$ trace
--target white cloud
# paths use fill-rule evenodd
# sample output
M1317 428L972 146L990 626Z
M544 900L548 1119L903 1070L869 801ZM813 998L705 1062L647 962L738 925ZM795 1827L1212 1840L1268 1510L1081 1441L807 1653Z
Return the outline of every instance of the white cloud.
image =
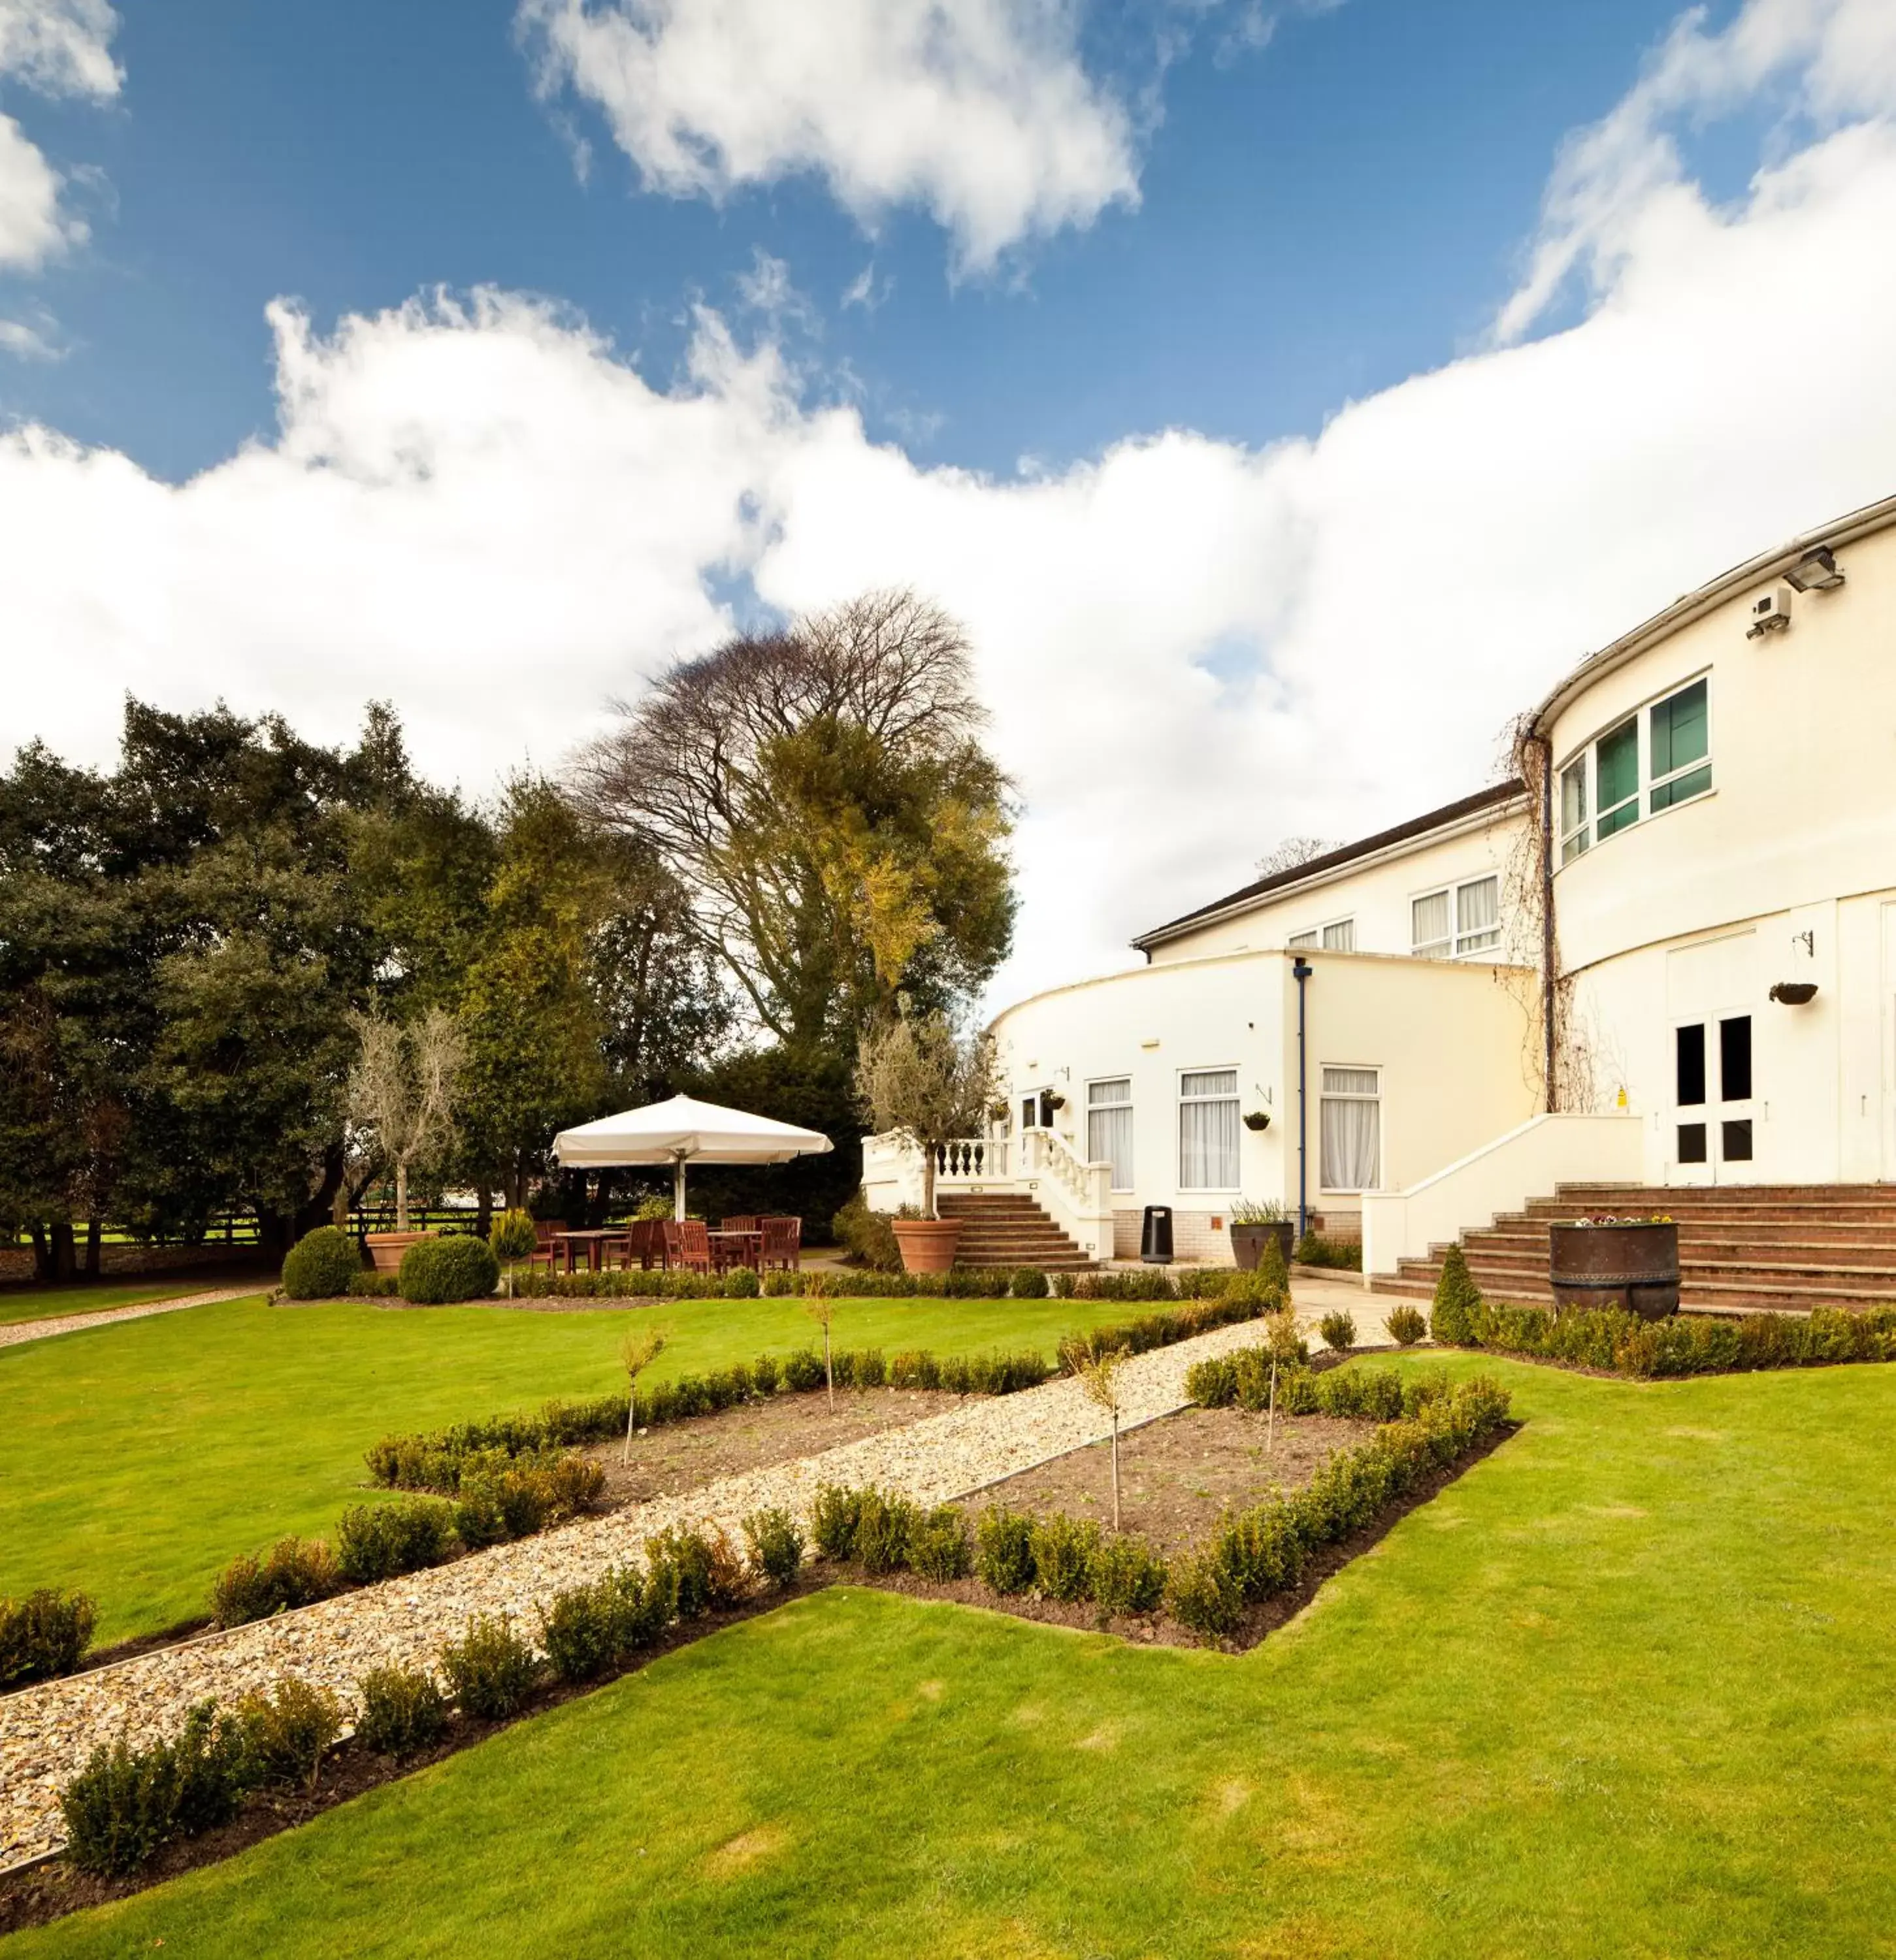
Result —
M117 18L103 0L0 0L0 83L14 82L44 96L107 98L116 94L122 78L109 49ZM12 117L0 113L0 270L30 273L87 237L87 227L61 205L64 180ZM18 322L0 323L0 348L14 352L43 351L44 342Z
M952 234L961 263L980 271L1019 241L1093 221L1109 203L1137 202L1132 129L1123 103L1081 63L1070 0L520 0L517 25L534 58L539 91L550 98L567 88L596 105L647 187L676 196L722 196L800 172L818 173L853 215L871 227L891 206L919 203Z
M126 688L179 705L279 706L316 734L343 733L370 695L396 698L425 767L482 788L526 749L550 764L590 727L606 697L723 630L714 593L746 573L772 605L821 604L870 583L912 580L969 622L1001 753L1025 790L1020 947L1005 993L1114 963L1130 933L1245 880L1258 851L1286 834L1358 835L1487 781L1499 727L1579 657L1725 565L1896 487L1896 393L1887 380L1896 295L1896 129L1881 98L1778 154L1737 208L1715 209L1682 178L1628 204L1588 316L1558 336L1478 353L1347 408L1318 437L1258 451L1179 431L1128 440L1088 463L1003 483L870 444L851 409L812 406L774 348L743 355L713 314L701 314L689 374L669 392L654 388L576 319L504 294L422 302L320 336L294 310L277 307L282 429L180 488L40 430L0 437L2 748L37 732L73 752L106 760ZM1809 88L1835 51L1823 40L1796 78Z

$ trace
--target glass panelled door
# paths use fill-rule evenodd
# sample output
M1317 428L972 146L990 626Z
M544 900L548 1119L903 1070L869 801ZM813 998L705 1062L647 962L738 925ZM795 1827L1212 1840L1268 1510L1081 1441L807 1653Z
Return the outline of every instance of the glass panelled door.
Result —
M1675 1030L1675 1107L1673 1113L1675 1181L1684 1184L1751 1182L1754 1150L1751 1017L1741 1014L1680 1025Z

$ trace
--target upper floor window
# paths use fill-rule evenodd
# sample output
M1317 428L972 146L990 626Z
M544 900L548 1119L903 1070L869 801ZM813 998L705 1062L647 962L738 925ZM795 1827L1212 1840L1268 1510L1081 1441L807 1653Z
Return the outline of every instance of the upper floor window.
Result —
M1654 814L1705 793L1712 788L1707 681L1703 677L1608 729L1560 772L1560 861L1570 863L1593 845L1640 820L1642 783L1645 787L1645 814Z
M1297 950L1316 947L1319 943L1319 934L1315 929L1290 935L1287 942L1287 949Z
M1353 918L1329 924L1322 928L1322 943L1324 950L1352 952L1355 950L1354 925Z
M1412 902L1412 950L1416 956L1427 958L1459 958L1496 949L1500 943L1497 873L1416 898Z

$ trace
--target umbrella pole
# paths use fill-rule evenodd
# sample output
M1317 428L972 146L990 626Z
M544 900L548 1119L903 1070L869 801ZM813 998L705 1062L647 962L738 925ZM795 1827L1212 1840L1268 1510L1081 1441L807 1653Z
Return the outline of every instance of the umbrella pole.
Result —
M681 1155L675 1160L674 1182L674 1210L675 1220L682 1223L686 1217L686 1159Z

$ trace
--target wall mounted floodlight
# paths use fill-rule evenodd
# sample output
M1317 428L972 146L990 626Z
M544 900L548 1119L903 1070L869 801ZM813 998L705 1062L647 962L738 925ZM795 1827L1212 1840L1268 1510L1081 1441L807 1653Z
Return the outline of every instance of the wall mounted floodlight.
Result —
M1805 552L1798 562L1783 574L1786 582L1798 592L1827 591L1841 587L1846 581L1844 573L1838 568L1833 552L1827 546L1819 546Z

